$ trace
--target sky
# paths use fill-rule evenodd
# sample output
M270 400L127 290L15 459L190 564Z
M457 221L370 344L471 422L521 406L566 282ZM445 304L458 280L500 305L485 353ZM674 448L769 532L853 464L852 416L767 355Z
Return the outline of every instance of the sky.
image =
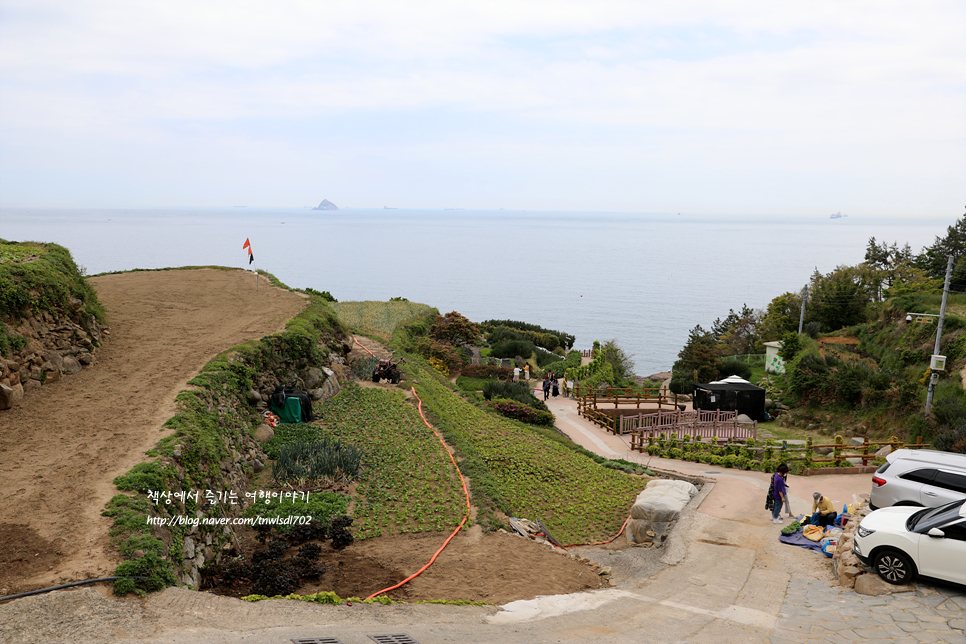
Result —
M793 2L600 0L504 1L178 1L0 0L0 207L305 207L327 199L342 207L448 208L642 212L960 216L966 200L966 1Z

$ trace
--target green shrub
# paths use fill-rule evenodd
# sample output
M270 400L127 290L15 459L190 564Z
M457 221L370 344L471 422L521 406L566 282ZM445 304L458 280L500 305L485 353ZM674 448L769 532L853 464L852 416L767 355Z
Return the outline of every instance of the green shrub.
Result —
M525 382L516 382L496 381L492 380L484 384L483 391L483 396L488 401L494 398L503 398L517 401L542 411L549 411L545 403L534 396L529 384Z
M481 378L474 378L461 375L457 378L456 383L458 388L464 391L481 391L491 379Z
M527 358L534 353L534 344L526 340L518 340L504 339L494 344L491 348L490 355L497 358L513 358L518 356Z
M489 379L493 378L502 380L512 375L512 368L493 365L477 364L479 365L471 365L463 367L460 372L463 376L479 379Z
M581 352L573 350L569 352L564 360L560 360L548 364L544 367L545 371L553 373L562 378L566 373L567 369L580 367L581 361Z
M966 405L962 399L948 398L936 402L932 408L932 417L937 427L934 434L933 447L938 450L962 453L966 453Z
M544 369L551 364L558 363L560 357L556 354L541 348L535 346L535 354L538 367Z
M156 551L152 550L145 553L143 557L135 560L122 562L115 570L114 575L122 578L114 580L113 593L117 596L122 596L132 592L142 597L148 592L156 591L175 584L176 580L169 561L160 557Z
M752 370L750 366L741 360L726 358L722 360L722 373L727 375L725 376L736 375L745 380L750 380L752 376Z
M175 472L165 467L158 461L137 463L127 474L116 477L113 482L118 489L135 491L146 493L150 490L164 490L169 482L175 478Z
M515 400L500 398L494 398L487 403L486 407L495 411L505 417L521 421L527 424L543 426L553 426L555 419L554 415L548 411L543 411Z

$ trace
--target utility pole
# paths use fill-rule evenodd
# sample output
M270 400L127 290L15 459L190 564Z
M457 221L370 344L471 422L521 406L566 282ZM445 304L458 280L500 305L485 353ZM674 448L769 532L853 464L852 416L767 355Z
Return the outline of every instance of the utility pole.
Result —
M801 306L800 319L798 329L798 334L802 335L805 306L807 295L807 285L804 285L802 292L802 302Z
M938 382L939 371L944 370L945 362L940 370L936 368L936 358L939 354L944 318L950 285L953 262L953 257L949 255L943 293L933 353L930 366L931 373L927 392L927 396L925 408L925 414L928 415L930 411L936 383Z

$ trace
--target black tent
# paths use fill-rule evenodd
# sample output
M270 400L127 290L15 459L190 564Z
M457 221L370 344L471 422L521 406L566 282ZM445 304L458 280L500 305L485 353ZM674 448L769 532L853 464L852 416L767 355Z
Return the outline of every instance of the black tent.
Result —
M692 383L693 408L697 410L712 410L735 411L739 414L744 414L753 420L761 422L765 420L765 398L766 394L764 389L744 381L727 382L723 381L714 383Z

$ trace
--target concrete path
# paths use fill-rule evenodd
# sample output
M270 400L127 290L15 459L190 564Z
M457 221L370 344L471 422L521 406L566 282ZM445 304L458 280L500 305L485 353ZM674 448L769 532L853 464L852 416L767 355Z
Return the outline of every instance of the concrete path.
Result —
M578 417L574 402L560 397L548 402L561 428L578 443L598 453L648 464L652 467L702 477L709 481L683 513L668 543L660 550L623 546L620 540L611 547L578 548L576 553L613 568L614 589L516 602L500 607L463 607L440 605L390 605L321 606L277 599L253 604L172 587L143 601L109 599L89 589L72 593L75 609L50 595L25 599L36 618L66 625L63 639L51 637L43 641L138 643L287 643L295 639L334 638L345 644L372 643L371 636L404 634L418 643L584 643L588 642L670 644L697 642L713 644L891 642L945 642L964 644L966 597L960 590L923 584L887 597L866 597L834 585L826 558L817 553L779 543L779 530L763 507L769 474L724 469L702 464L653 458L631 452L625 442ZM789 477L793 511L810 512L812 491L820 491L840 505L869 492L870 475ZM111 612L111 628L85 631L87 615ZM0 642L37 641L6 637L0 606Z

